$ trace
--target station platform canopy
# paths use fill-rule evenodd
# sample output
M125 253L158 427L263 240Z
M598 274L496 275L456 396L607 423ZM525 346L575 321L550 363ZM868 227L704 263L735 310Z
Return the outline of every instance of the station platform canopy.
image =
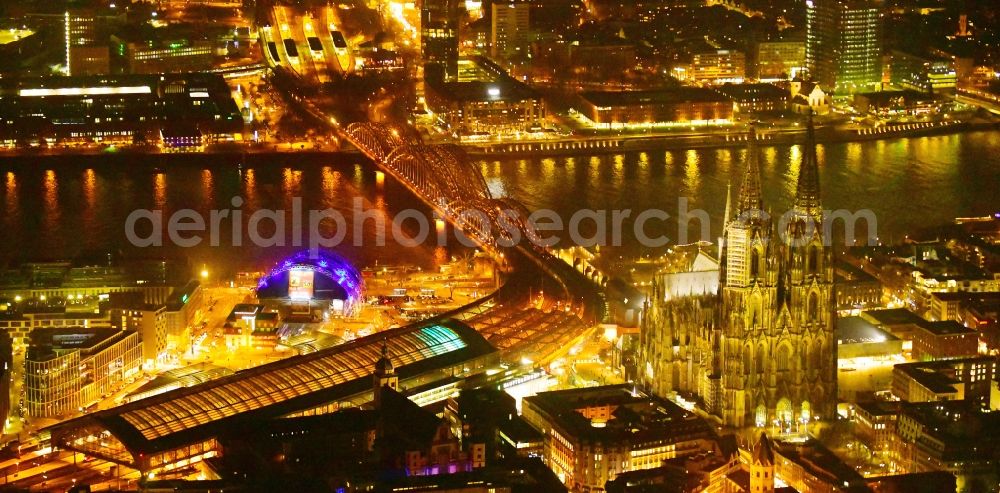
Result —
M447 319L396 328L333 347L249 369L193 386L178 389L64 422L50 427L53 445L98 457L142 470L155 470L198 457L209 457L217 451L216 437L241 424L269 419L334 410L339 404L371 393L371 374L385 344L400 381L401 388L428 384L436 379L460 377L480 372L499 361L497 350L472 328L459 321Z

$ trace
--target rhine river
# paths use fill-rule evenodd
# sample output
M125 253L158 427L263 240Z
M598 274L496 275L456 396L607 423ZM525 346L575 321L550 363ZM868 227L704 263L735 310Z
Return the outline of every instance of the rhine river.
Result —
M125 236L125 219L136 209L164 210L164 218L181 209L193 209L207 217L213 209L240 209L245 219L258 209L285 209L289 229L294 197L301 197L303 210L332 208L344 214L348 223L341 253L363 265L413 263L433 268L455 253L456 247L437 247L432 231L422 246L400 246L389 240L384 248L375 246L375 228L370 222L355 230L351 215L355 197L359 197L364 209L388 219L403 209L427 210L397 183L377 184L373 169L359 158L285 155L249 166L239 166L239 159L176 155L151 157L112 155L83 159L17 158L17 165L0 157L0 265L18 261L65 259L114 251L140 256L184 256L196 264L209 264L222 273L261 268L295 249L290 232L283 247L254 247L244 234L242 246L232 246L230 222L221 222L219 247L211 247L207 232L199 246L184 248L174 246L135 248ZM976 133L826 145L818 147L823 204L828 209L871 210L877 219L878 236L884 241L898 240L921 227L949 222L956 216L985 215L1000 211L1000 132ZM530 159L504 158L476 160L494 194L511 195L533 209L550 208L567 221L578 209L640 211L657 207L676 218L679 197L686 197L689 209L704 209L713 220L711 235L719 235L727 183L732 182L735 195L743 171L744 148L727 148ZM778 214L790 205L802 156L801 146L761 146L760 160L765 204ZM666 248L645 250L635 238L627 221L619 250L622 255L655 254ZM645 227L648 236L663 234L676 240L676 219L665 222L652 220ZM236 195L245 201L237 208L231 206ZM594 228L584 221L581 226L587 233ZM417 232L404 222L404 232Z

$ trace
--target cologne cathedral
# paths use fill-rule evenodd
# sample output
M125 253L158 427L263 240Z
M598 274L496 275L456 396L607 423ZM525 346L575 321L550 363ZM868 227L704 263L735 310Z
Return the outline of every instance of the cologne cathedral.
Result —
M718 293L703 295L691 295L666 299L662 285L654 281L651 295L645 305L637 357L639 382L655 394L665 397L676 395L697 401L700 406L724 425L736 427L779 427L782 432L792 432L811 420L832 417L836 402L836 349L832 253L830 245L824 242L824 213L821 205L818 167L813 126L809 124L792 210L772 217L762 199L756 133L751 129L745 167L735 202L727 195L724 231L720 246Z

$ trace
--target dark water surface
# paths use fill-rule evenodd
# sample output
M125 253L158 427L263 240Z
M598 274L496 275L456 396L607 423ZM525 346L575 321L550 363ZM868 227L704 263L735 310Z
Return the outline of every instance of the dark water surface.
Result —
M280 156L243 168L238 158L177 155L157 158L158 169L136 156L89 157L83 161L19 158L16 166L0 159L0 258L4 260L71 258L84 253L121 250L133 255L185 255L193 262L210 264L225 272L263 267L299 247L253 247L244 235L243 247L231 245L229 223L223 222L220 248L203 244L193 248L169 247L138 249L130 245L125 235L125 219L136 209L163 209L165 218L178 209L191 208L207 216L211 209L231 208L232 197L241 197L244 221L257 209L291 210L293 197L301 197L304 210L332 208L343 212L350 222L354 197L362 198L364 206L388 217L404 209L427 209L397 183L377 184L373 169L358 157ZM921 227L947 222L957 216L985 215L1000 210L1000 132L984 132L871 142L823 145L818 149L824 206L829 209L870 209L877 217L878 235L884 240L897 239ZM568 220L577 209L662 209L676 217L678 198L687 197L690 209L703 208L712 218L712 235L719 234L727 182L738 188L745 150L734 148L531 159L486 159L477 161L494 193L515 196L531 209L550 208ZM408 248L389 241L385 247L374 246L375 228L367 223L358 237L350 223L341 252L362 265L408 262L433 267L455 252L435 246L432 237L423 246ZM791 201L802 154L801 146L761 147L761 166L765 203L777 212L785 210ZM675 237L677 225L648 223L647 234ZM627 230L621 253L631 255L647 253Z

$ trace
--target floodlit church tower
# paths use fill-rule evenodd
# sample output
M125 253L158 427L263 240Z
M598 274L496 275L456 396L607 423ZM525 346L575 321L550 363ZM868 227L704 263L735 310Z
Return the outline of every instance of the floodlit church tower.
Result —
M721 397L712 411L730 426L776 427L782 432L800 431L815 414L831 416L836 400L833 293L832 248L823 242L824 216L821 204L814 131L810 121L793 207L781 222L784 229L779 239L773 228L773 219L763 211L755 136L751 133L745 174L733 218L728 216L723 243L718 324L721 334Z
M836 347L833 339L834 315L832 249L824 240L824 214L821 203L814 131L810 122L792 210L776 219L767 210L762 197L756 134L751 130L744 169L734 201L727 197L723 236L720 240L720 273L718 294L665 299L657 282L645 307L637 352L638 374L645 388L665 398L678 393L695 394L703 407L724 425L736 427L768 427L780 433L803 432L814 417L832 417L836 400Z
M376 363L373 377L374 409L381 409L381 404L382 388L388 387L395 391L398 391L398 377L394 371L394 367L388 355L387 341L383 341L382 351L380 359Z
M820 199L819 173L813 124L810 116L805 147L799 172L795 198L784 236L783 300L796 344L789 353L798 355L794 362L798 367L790 386L798 388L799 409L795 409L798 421L808 421L816 412L830 416L834 411L836 376L836 345L833 339L835 318L834 306L832 245L824 241L825 218Z
M712 411L727 424L738 427L754 424L746 419L758 406L766 404L767 397L764 393L771 361L769 356L770 340L774 333L774 307L778 302L778 253L772 238L772 220L765 211L761 193L759 162L755 132L752 128L747 151L746 166L733 217L726 219L721 262L719 313L721 365L721 397Z
M766 434L762 432L759 440L752 451L749 467L749 493L774 493L775 489L774 468L774 457L770 442Z

